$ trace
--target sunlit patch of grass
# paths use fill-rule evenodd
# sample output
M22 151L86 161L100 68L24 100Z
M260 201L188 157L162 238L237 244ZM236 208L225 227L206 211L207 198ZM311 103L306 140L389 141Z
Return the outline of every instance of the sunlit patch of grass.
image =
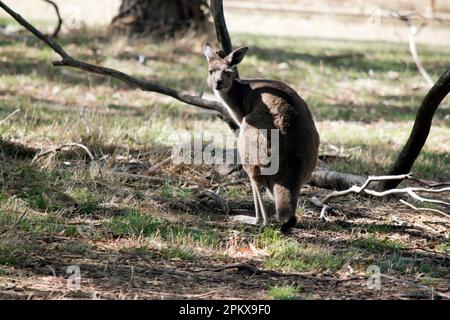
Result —
M132 209L128 214L118 217L114 217L105 223L106 227L119 236L136 237L144 237L152 239L162 239L170 244L183 245L190 245L204 247L215 247L219 242L219 236L212 230L195 229L181 223L173 222L155 217L149 214L142 214Z
M299 298L298 294L302 289L302 287L298 285L273 285L275 286L270 286L268 290L268 295L272 297L273 299L278 300L295 300Z
M163 249L162 252L163 257L170 260L171 259L177 259L185 261L188 260L193 260L199 257L193 249L192 247L186 246L171 246Z
M99 194L95 190L91 190L85 187L78 187L71 190L70 194L73 198L78 206L81 212L87 214L93 213L94 211L98 209L100 202Z
M295 241L285 241L281 241L268 247L269 249L270 256L264 259L264 267L271 269L285 270L306 271L328 269L339 269L343 264L343 258L334 252L331 248L323 246L308 244L301 244Z
M387 250L399 250L405 247L403 243L399 241L389 240L391 239L385 239L381 240L372 235L368 236L370 237L360 239L356 239L351 242L352 245L359 248L364 249L371 252L377 252Z

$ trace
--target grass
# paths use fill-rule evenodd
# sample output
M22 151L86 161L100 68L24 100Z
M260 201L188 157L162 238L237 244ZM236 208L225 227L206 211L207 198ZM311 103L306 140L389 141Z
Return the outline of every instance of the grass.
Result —
M392 250L398 250L404 248L404 245L400 242L392 240L387 239L383 240L380 240L374 236L369 236L369 237L361 239L356 239L352 242L353 246L364 249L369 251L374 252L385 250L387 249Z
M302 219L299 230L290 235L284 235L275 227L251 228L229 224L220 205L211 201L206 206L198 196L198 190L212 190L228 201L233 210L253 210L243 205L251 200L250 187L244 182L215 176L209 167L166 164L152 175L168 179L162 183L120 178L108 172L114 170L147 175L148 168L164 159L178 137L193 130L196 121L202 121L205 132L213 136L229 130L225 124L210 114L158 95L134 90L121 83L74 70L51 67L52 52L42 46L1 41L2 72L0 76L0 120L20 107L20 112L0 127L0 275L14 273L10 266L20 266L30 257L51 255L80 257L95 265L101 264L104 251L109 257L124 254L139 268L138 255L156 264L168 264L180 269L188 264L192 269L239 262L251 263L277 272L339 272L347 262L358 272L362 272L371 264L378 264L384 272L408 278L424 272L428 283L443 283L446 271L432 261L410 259L402 250L416 243L416 238L386 220L392 212L405 213L393 204L352 198L333 218L336 222L330 225L319 224L305 195L298 214ZM320 132L323 150L335 146L350 157L326 163L334 170L358 174L381 174L386 172L409 134L417 108L427 89L417 72L407 49L400 44L304 39L233 34L233 42L250 46L250 51L239 70L243 77L267 77L287 81L308 101ZM193 93L205 90L206 64L200 51L201 43L192 39L161 43L98 40L97 33L84 32L63 37L61 41L74 56L90 59L90 44L95 40L105 54L99 62L142 78L153 79ZM421 179L450 180L448 99L438 111L427 143L413 170ZM450 49L443 47L420 47L420 53L424 64L434 79L450 62ZM271 299L299 299L303 294L303 285L261 282L258 288ZM91 170L90 160L82 150L65 150L30 162L38 151L69 142L77 142L85 144L102 166L102 176ZM147 52L156 58L144 67L120 55L128 44L135 52ZM448 254L449 242L434 233L433 251ZM359 231L365 231L365 237L354 236ZM230 271L223 280L236 276ZM131 284L127 272L125 288ZM426 230L422 240L428 244Z
M297 285L277 285L269 287L268 292L269 296L276 300L294 300L298 299L298 295L299 293L302 289L302 287Z
M292 241L283 242L278 242L271 246L269 246L269 252L270 256L264 260L264 266L270 269L280 270L301 271L299 272L309 271L313 271L331 269L339 269L344 263L343 258L333 252L333 249L328 247L309 244L302 244Z

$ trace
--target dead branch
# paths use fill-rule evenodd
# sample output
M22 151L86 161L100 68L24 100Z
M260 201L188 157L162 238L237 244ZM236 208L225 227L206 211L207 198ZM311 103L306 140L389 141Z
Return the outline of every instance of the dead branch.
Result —
M423 197L417 194L417 192L430 193L441 193L450 191L450 187L447 187L439 189L431 189L416 187L409 187L397 189L393 189L382 191L378 191L366 188L373 182L382 181L400 180L409 179L412 174L403 174L405 175L387 176L369 176L363 185L361 186L354 185L348 189L340 191L334 191L320 199L313 197L310 201L315 205L322 208L320 218L327 220L325 214L331 208L328 204L332 199L350 194L359 194L363 193L377 197L382 197L395 194L407 194L412 198L420 202L440 204L450 206L450 203L441 200L437 200Z
M68 144L64 144L57 147L51 148L47 150L39 152L33 159L31 163L33 164L38 158L45 156L49 154L58 152L65 148L70 147L77 147L83 149L87 154L91 160L91 161L95 161L94 157L87 147L81 144L75 143L66 143Z
M37 159L52 153L56 153L66 148L71 148L75 147L83 149L89 157L91 161L92 165L93 163L97 169L101 177L102 174L101 167L95 159L95 158L88 148L85 145L77 143L67 143L57 147L51 148L47 150L37 153L31 162L32 165Z
M388 175L401 175L409 172L420 153L426 141L431 128L433 117L440 104L450 91L450 67L446 70L439 79L429 91L423 100L420 106L410 135L407 141L394 164L388 173ZM388 180L380 182L380 189L383 190L393 189L397 187L403 179L399 179L395 180Z
M402 199L399 200L399 201L404 204L416 211L426 211L435 212L440 214L448 218L450 218L450 215L447 214L442 211L437 209L427 208L419 208L413 205Z
M50 4L54 9L58 19L58 22L56 27L51 36L53 38L57 38L61 29L63 22L62 18L60 14L59 8L55 2L51 0L42 0Z
M431 188L434 187L450 186L450 181L444 182L438 182L427 180L420 179L413 177L409 179L411 180Z
M420 29L416 27L411 25L409 28L410 28L409 42L409 48L413 59L420 73L427 83L429 87L432 87L434 83L431 78L427 71L425 69L421 61L417 52L415 39Z
M325 189L344 190L350 188L354 185L362 185L366 181L366 177L350 174L343 173L321 169L316 169L312 174L311 178L309 183L314 186Z
M391 16L397 19L406 23L410 31L409 38L409 47L411 55L416 65L419 72L427 83L429 87L432 87L434 83L428 73L425 69L421 61L417 51L415 39L419 32L423 28L424 24L420 27L416 27L412 22L412 14L403 14L396 12L392 12Z
M225 121L232 129L237 129L237 126L231 118L225 108L219 102L206 100L198 96L194 96L162 85L154 81L137 79L129 75L117 70L91 64L78 60L69 55L59 44L38 30L4 3L0 0L0 7L6 11L11 16L20 24L55 51L63 60L53 62L53 66L63 66L77 68L88 72L111 77L119 80L144 91L154 92L169 96L182 102L204 109L215 111L219 113L221 119Z
M158 170L161 167L168 163L172 160L172 156L170 156L150 167L147 171L147 174L151 174Z

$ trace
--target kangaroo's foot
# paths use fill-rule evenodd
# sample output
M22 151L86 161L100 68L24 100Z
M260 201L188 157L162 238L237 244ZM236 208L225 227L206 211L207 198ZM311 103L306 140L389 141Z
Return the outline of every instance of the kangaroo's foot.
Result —
M250 225L265 225L264 221L260 218L252 217L244 215L236 215L238 216L234 216L230 219L234 222L237 222Z
M281 231L284 233L288 232L292 228L296 225L297 221L297 220L296 216L292 216L288 221L281 226Z

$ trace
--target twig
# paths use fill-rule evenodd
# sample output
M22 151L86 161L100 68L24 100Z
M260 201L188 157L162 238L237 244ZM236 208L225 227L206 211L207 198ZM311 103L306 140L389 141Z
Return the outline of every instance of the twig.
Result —
M406 23L409 28L410 32L409 37L409 47L411 55L416 65L419 72L422 76L430 88L435 84L428 73L425 69L421 61L417 51L415 39L418 34L424 25L419 28L413 25L411 21L412 19L412 14L403 14L396 12L392 12L390 16Z
M418 28L410 24L409 29L410 27L409 44L409 48L413 59L416 65L419 72L427 83L430 88L434 85L434 83L427 71L425 70L417 52L415 40L415 38L418 33Z
M440 214L448 218L450 218L450 215L445 213L442 211L437 209L429 208L419 208L413 205L402 199L399 200L399 201L404 204L413 209L413 210L420 211L426 211L435 212Z
M147 170L147 174L150 174L154 172L160 168L162 166L168 163L172 160L172 156L170 156L165 159L157 163Z
M20 108L17 109L13 112L7 116L7 117L0 121L0 125L2 125L17 113L20 111Z
M119 177L123 177L128 179L141 180L147 180L148 182L152 182L163 183L171 181L171 179L158 177L144 175L138 174L133 174L122 172L117 172L113 171L108 173Z
M33 159L31 163L33 164L38 158L45 156L51 153L55 153L67 147L78 147L84 150L88 155L92 161L96 161L94 157L87 147L81 144L75 143L68 143L52 148L45 151L42 151L37 154Z

